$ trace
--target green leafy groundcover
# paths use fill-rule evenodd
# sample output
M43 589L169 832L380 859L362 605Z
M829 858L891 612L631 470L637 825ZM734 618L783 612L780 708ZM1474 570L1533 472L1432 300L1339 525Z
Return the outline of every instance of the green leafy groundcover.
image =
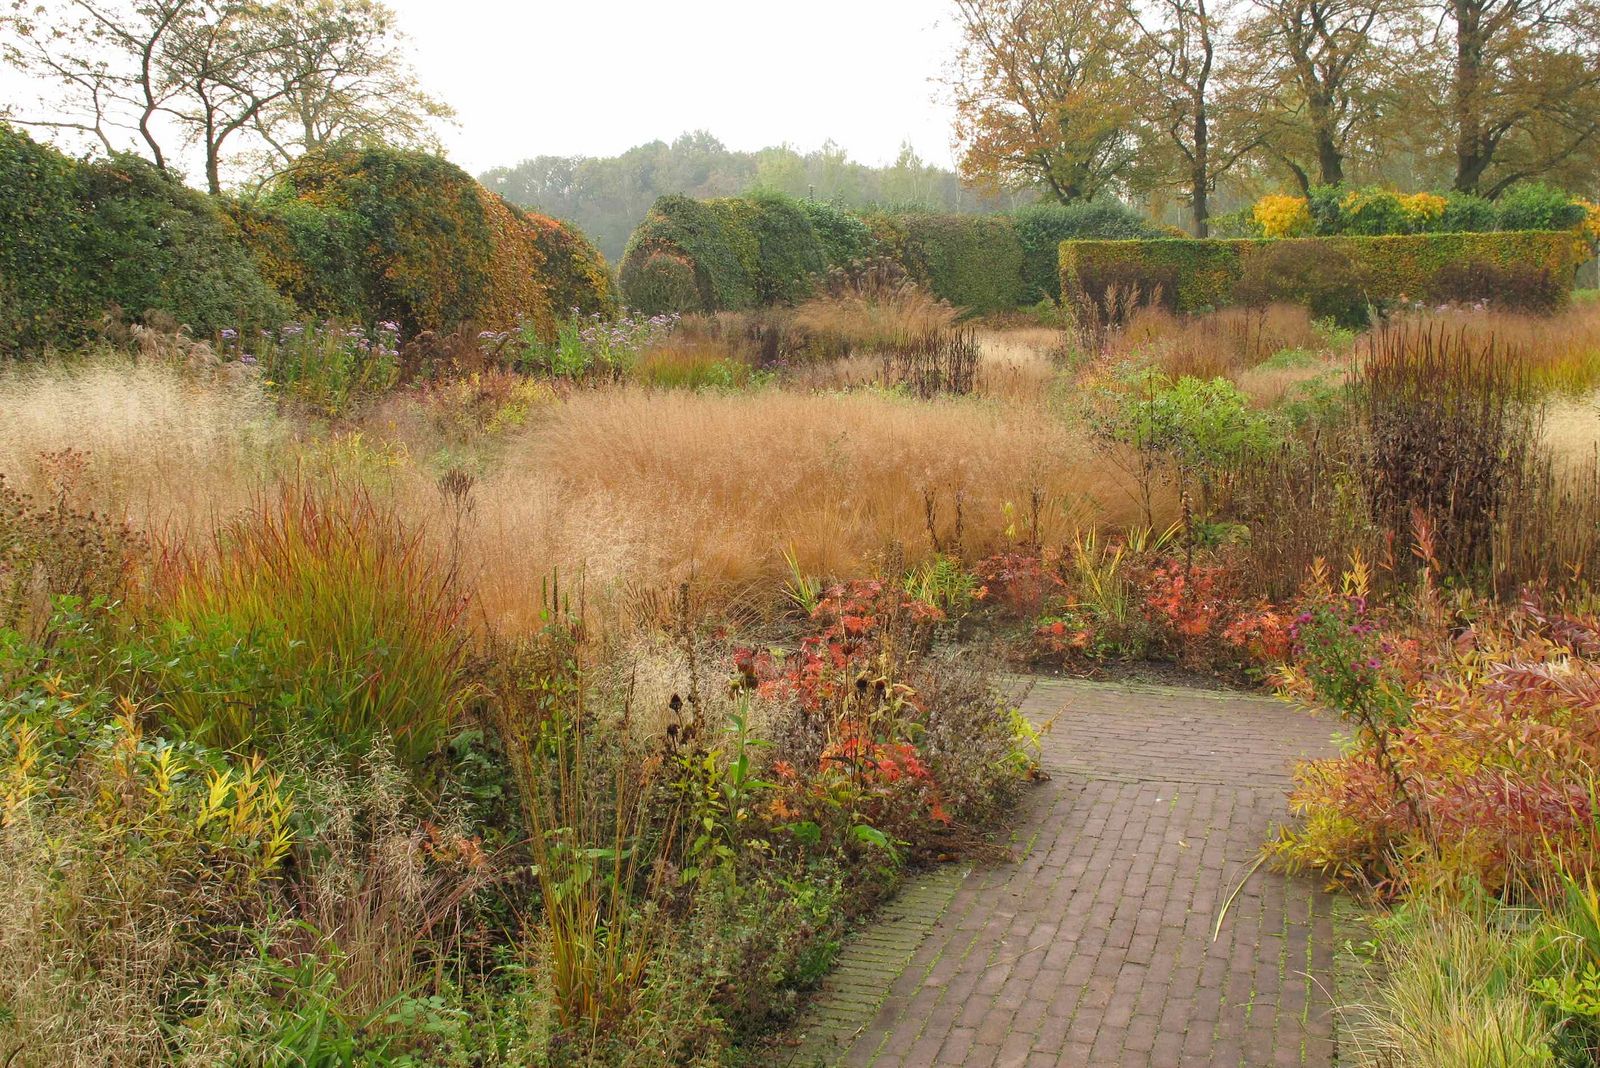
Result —
M1517 231L1513 232L1425 234L1371 237L1349 236L1287 240L1249 239L1068 240L1060 245L1061 285L1064 295L1102 299L1108 285L1141 285L1146 294L1161 286L1168 302L1180 311L1196 311L1246 302L1240 288L1254 261L1280 254L1285 247L1302 244L1350 262L1365 298L1372 303L1403 299L1428 299L1442 270L1463 263L1483 264L1499 270L1528 269L1545 272L1564 293L1570 293L1574 272L1589 254L1571 231Z

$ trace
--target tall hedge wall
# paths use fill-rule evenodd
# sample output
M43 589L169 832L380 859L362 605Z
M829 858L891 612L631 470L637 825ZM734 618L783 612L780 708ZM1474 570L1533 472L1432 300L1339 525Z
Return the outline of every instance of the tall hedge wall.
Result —
M1371 237L1347 236L1278 241L1268 239L1069 240L1059 246L1062 293L1099 298L1108 285L1138 284L1146 295L1159 285L1170 304L1186 312L1240 303L1238 288L1253 264L1299 244L1330 261L1347 261L1354 269L1354 282L1372 303L1405 297L1428 299L1436 276L1446 267L1463 264L1487 264L1498 268L1529 267L1545 270L1564 288L1570 290L1573 274L1588 252L1571 232L1522 231L1514 232L1424 234Z
M914 279L935 295L959 307L978 312L997 311L1059 295L1058 249L1067 237L1151 237L1164 233L1124 206L1106 203L1028 208L1011 215L952 214L928 212L851 212L830 204L757 193L747 197L699 201L677 195L661 197L632 236L621 266L621 294L628 305L646 312L738 310L761 304L801 299L809 293L815 275L826 268L880 256L897 260Z
M982 313L1017 307L1025 298L1023 279L1024 250L1012 219L999 215L924 213L885 214L875 213L864 217L882 253L900 262L910 274L935 295L959 307Z
M1011 215L1024 254L1023 271L1024 303L1036 303L1042 299L1059 300L1061 295L1059 261L1060 242L1077 239L1155 239L1172 236L1171 232L1150 222L1137 212L1119 203L1094 201L1068 205L1044 204L1019 209Z
M212 199L191 190L137 158L122 157L82 164L0 123L0 354L38 352L51 345L71 345L91 335L100 317L114 306L137 318L156 311L205 333L228 325L276 323L293 314L289 303L268 283L241 242L237 228Z
M399 321L407 333L471 323L503 327L526 315L553 335L553 310L612 311L616 293L603 258L586 237L564 224L514 209L440 157L375 148L308 157L261 197L247 202L205 196L135 157L80 163L0 122L0 353L25 353L83 342L113 305L135 319L157 311L205 335L227 327L267 326L298 317Z
M622 295L630 306L644 312L740 310L764 303L799 299L809 292L812 278L829 264L823 242L813 225L811 214L798 202L774 193L699 201L675 194L660 198L631 237L620 268Z

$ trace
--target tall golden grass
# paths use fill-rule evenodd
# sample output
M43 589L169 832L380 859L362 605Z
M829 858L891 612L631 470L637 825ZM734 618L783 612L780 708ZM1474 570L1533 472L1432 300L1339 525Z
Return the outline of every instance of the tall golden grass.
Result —
M959 499L962 542L971 553L1000 547L1036 492L1045 503L1039 519L1041 537L1063 540L1078 521L1132 522L1138 513L1119 473L1093 452L1081 432L1044 408L956 400L916 401L873 392L803 395L775 390L743 395L623 390L576 394L549 419L507 443L504 461L477 486L465 557L476 570L484 609L496 629L515 629L530 618L550 567L582 571L592 595L607 603L654 603L677 583L693 579L725 603L742 602L753 589L770 590L786 572L783 552L790 547L806 571L827 577L859 573L896 545L913 561L932 552L926 502L933 501L937 535L945 544L954 538Z
M975 397L922 401L874 391L816 394L770 389L746 393L666 391L630 386L574 391L563 401L534 406L519 427L501 432L461 473L458 443L437 429L437 421L406 414L408 398L377 409L362 427L334 434L281 420L258 385L191 377L182 372L106 361L5 375L0 390L0 469L25 489L46 490L53 474L39 453L69 447L85 453L78 503L131 519L161 537L203 546L216 528L279 478L337 476L391 499L472 581L485 625L507 634L537 625L544 583L558 570L574 589L580 576L592 609L621 618L650 612L680 582L692 580L711 606L746 604L757 590L770 606L790 548L807 571L820 576L857 575L897 545L910 563L934 551L926 511L932 501L936 536L947 546L959 534L968 553L989 552L1032 527L1029 501L1040 499L1039 534L1063 541L1077 522L1133 522L1138 514L1120 472L1093 449L1082 431L1047 405Z
M1447 309L1425 313L1438 328L1462 334L1480 346L1491 337L1500 345L1515 355L1525 375L1537 387L1576 396L1587 394L1600 385L1600 302L1584 299L1558 314L1546 316L1494 310Z
M209 534L218 520L245 506L290 454L297 431L277 415L274 403L255 383L110 357L63 363L19 365L0 372L0 471L27 489L42 493L74 467L77 490L86 502L153 531L182 536ZM81 466L64 450L82 455Z
M1221 376L1232 378L1285 350L1300 350L1313 353L1328 352L1338 347L1327 332L1319 328L1305 307L1276 304L1261 308L1227 308L1205 315L1178 315L1154 304L1136 310L1124 327L1108 338L1108 355L1114 359L1140 359L1153 361L1169 374L1209 378Z
M815 298L798 306L791 315L794 327L821 337L841 342L856 350L870 352L893 346L905 340L952 328L959 314L959 310L909 282L872 281L844 287L838 295Z

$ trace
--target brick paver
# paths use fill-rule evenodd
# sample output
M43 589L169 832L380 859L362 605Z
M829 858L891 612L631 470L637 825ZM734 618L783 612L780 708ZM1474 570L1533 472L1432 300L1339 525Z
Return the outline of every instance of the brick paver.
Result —
M1272 824L1285 817L1284 796L1293 759L1330 751L1331 723L1267 699L1196 691L1051 681L1036 685L1023 708L1036 721L1054 719L1041 760L1052 779L1032 792L1021 816L1017 862L954 872L946 869L913 884L896 912L852 942L801 1029L804 1038L791 1063L910 1068L937 1066L1307 1066L1325 1068L1333 1063L1334 1039L1330 998L1334 947L1329 900L1314 883L1252 868ZM1218 915L1241 880L1217 932Z

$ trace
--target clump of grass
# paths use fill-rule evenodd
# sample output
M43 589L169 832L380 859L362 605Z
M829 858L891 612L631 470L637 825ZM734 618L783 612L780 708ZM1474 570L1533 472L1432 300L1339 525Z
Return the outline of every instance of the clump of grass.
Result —
M294 442L294 425L281 417L255 377L236 367L236 374L192 372L161 363L134 363L113 353L78 360L27 365L0 370L0 467L20 490L44 497L56 476L46 458L72 449L86 460L72 487L75 504L174 538L207 536L218 518L245 506L270 480Z
M1112 358L1151 360L1169 375L1203 378L1228 377L1236 381L1243 372L1267 362L1288 350L1334 356L1347 350L1353 336L1314 320L1309 310L1298 305L1272 304L1257 308L1237 307L1199 315L1178 314L1154 303L1134 310L1124 327L1109 336L1106 349Z
M1503 350L1516 373L1534 390L1582 396L1600 386L1600 302L1580 301L1556 315L1534 315L1508 311L1446 308L1415 317L1481 346L1491 338Z
M683 338L670 338L647 349L631 370L632 377L643 385L667 388L716 388L729 389L745 387L757 379L753 369L741 353L725 342L712 339L687 336Z
M1419 512L1432 527L1440 561L1458 575L1489 563L1495 525L1530 465L1543 411L1532 402L1513 353L1492 338L1470 337L1431 326L1383 330L1368 343L1358 370L1358 415L1367 440L1366 492L1373 520L1380 528L1397 533L1410 529Z
M395 510L360 487L293 483L259 501L223 529L207 554L183 549L170 561L154 594L153 608L163 618L153 667L168 719L196 738L221 747L258 747L300 736L360 751L381 734L390 737L403 760L414 765L429 753L470 696L462 616L467 602L453 570L400 520Z
M828 294L803 303L793 311L792 326L821 340L825 349L836 352L857 351L871 353L899 346L911 339L949 330L959 317L959 310L933 296L888 265L874 263L854 272L833 279Z
M482 478L461 555L488 619L499 629L525 629L533 619L540 582L553 566L586 576L592 604L644 589L670 590L693 574L714 604L738 603L752 587L775 592L789 572L781 554L789 545L806 573L833 576L858 573L896 542L917 560L933 551L926 538L922 491L931 489L946 508L958 493L964 494L967 547L978 554L1007 544L1008 505L1027 501L1035 488L1051 502L1078 502L1083 513L1117 525L1140 515L1123 476L1091 454L1082 432L1041 405L977 405L959 398L922 401L875 392L805 395L779 390L738 393L620 390L575 393L558 411L506 442L504 464ZM1060 541L1074 525L1063 506L1043 515L1041 537ZM417 512L426 514L436 493L430 487L415 496Z
M1381 963L1384 975L1371 1002L1350 1012L1357 1065L1381 1068L1554 1068L1558 1062L1551 1047L1553 1029L1527 985L1535 970L1529 958L1529 939L1502 916L1496 921L1461 910L1417 907L1389 925L1393 928L1383 944Z

